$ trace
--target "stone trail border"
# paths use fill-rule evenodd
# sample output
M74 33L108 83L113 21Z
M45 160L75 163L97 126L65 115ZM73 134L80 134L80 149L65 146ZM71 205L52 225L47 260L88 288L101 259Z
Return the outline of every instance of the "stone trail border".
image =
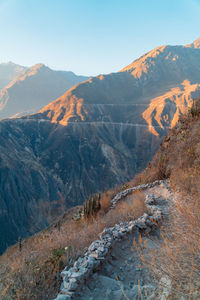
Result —
M53 300L70 300L76 297L77 291L84 285L87 280L93 273L102 263L108 255L115 242L123 239L126 235L131 233L135 230L140 231L150 232L161 220L162 216L162 212L160 208L154 204L154 194L147 194L145 199L145 203L147 208L147 213L145 213L140 217L136 220L127 222L122 222L112 227L106 228L99 235L99 240L95 240L88 248L83 257L79 257L74 263L73 267L69 268L67 267L61 272L62 280L60 291L56 298ZM116 206L117 202L124 198L128 195L137 190L143 190L154 187L161 184L168 186L168 182L161 180L156 181L148 184L144 184L134 187L125 190L117 194L111 201L111 208L114 208Z

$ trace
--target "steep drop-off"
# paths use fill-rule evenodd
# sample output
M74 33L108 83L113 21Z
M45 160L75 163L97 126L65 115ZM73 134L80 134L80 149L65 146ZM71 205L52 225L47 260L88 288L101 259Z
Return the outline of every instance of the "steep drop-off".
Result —
M114 185L125 182L144 167L156 149L157 138L150 134L145 127L134 127L123 125L101 124L71 124L67 126L52 124L47 121L25 120L18 119L9 121L5 120L0 122L0 206L1 250L17 240L19 236L25 237L44 228L57 216L61 214L68 208L81 203L92 193L99 192Z

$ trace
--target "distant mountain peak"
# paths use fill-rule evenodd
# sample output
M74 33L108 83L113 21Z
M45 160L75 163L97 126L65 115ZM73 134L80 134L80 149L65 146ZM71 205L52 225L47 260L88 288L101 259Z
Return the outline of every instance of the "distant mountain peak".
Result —
M7 62L0 63L3 65L17 65L11 61L9 61Z
M12 64L0 65L0 118L4 118L22 115L27 113L39 111L42 107L63 94L69 89L78 83L86 80L89 78L82 76L78 76L73 73L62 71L55 71L41 63L35 64L29 68L15 67L17 65L10 63ZM6 73L7 77L5 78Z
M186 45L186 47L196 48L200 49L200 37L196 39L193 43Z
M10 82L25 72L26 68L27 67L21 66L10 61L8 62L6 62L0 63L0 90L7 86Z
M48 67L45 65L41 63L37 63L39 64L36 64L27 69L25 73L18 79L20 80L24 80L28 75L28 77L31 76L35 75L37 73L51 72L52 71L53 73L53 70L52 70Z
M46 69L50 70L51 69L44 64L40 63L39 63L37 64L36 64L30 67L29 70L36 71L43 69L43 70Z
M26 67L22 66L11 61L7 61L9 62L4 62L0 63L0 66L5 67L13 68L14 69L15 68L26 69Z
M151 73L150 69L152 70L158 63L159 62L163 64L163 62L169 62L169 64L173 61L175 61L178 57L177 53L179 53L179 50L184 47L182 46L174 46L165 45L154 48L153 50L152 50L146 53L121 70L120 72L130 72L135 78L140 79L141 79L142 75L149 73Z
M41 63L38 63L34 65L33 64L32 68L40 69L41 68L48 68L45 64Z

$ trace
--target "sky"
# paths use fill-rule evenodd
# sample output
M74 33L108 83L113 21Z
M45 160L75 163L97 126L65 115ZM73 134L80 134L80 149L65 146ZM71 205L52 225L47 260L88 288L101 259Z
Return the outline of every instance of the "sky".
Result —
M0 62L6 62L10 61L22 65L29 66L39 63L43 63L53 69L62 70L70 70L78 74L94 76L100 74L105 74L118 71L145 53L160 45L183 45L191 42L200 37L200 0L0 0Z

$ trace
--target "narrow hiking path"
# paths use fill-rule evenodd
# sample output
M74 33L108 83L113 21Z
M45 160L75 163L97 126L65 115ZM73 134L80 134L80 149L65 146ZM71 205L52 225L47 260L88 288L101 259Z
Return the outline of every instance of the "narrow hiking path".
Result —
M159 227L153 231L140 235L138 231L136 230L131 233L126 235L122 240L116 242L105 261L100 266L98 270L89 277L85 284L73 299L88 300L99 300L106 299L104 300L141 299L162 299L156 297L156 291L158 288L158 283L154 281L153 277L148 270L143 267L141 269L141 259L139 254L136 250L135 246L140 245L143 249L143 254L148 254L149 249L154 249L159 246L162 241L160 237ZM167 182L163 182L163 183L154 187L146 189L144 192L146 196L154 199L154 204L162 210L163 220L167 219L170 213L170 209L172 202L172 197L169 186ZM164 293L162 300L166 299ZM126 198L122 200L126 202Z

